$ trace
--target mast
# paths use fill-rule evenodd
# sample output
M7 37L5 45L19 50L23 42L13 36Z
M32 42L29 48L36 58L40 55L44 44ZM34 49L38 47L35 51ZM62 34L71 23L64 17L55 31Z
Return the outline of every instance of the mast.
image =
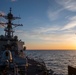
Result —
M24 25L20 24L13 24L12 21L16 19L20 19L20 17L14 17L12 13L10 12L12 11L10 7L9 13L5 16L4 15L0 15L0 17L4 17L7 21L7 23L0 23L0 25L6 25L5 30L4 28L5 33L5 37L6 36L9 38L13 37L13 33L14 33L13 27L22 26Z

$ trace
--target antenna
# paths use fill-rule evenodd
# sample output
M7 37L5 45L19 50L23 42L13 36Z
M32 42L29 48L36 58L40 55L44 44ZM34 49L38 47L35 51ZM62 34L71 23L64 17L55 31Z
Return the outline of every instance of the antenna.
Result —
M24 25L20 24L13 24L12 21L16 19L22 19L19 17L14 17L12 13L10 12L12 12L12 8L10 8L9 12L6 16L0 15L0 17L3 17L9 22L5 23L0 23L0 25L6 25L5 30L4 28L5 34L5 36L9 37L13 37L13 33L14 33L13 27L22 26Z

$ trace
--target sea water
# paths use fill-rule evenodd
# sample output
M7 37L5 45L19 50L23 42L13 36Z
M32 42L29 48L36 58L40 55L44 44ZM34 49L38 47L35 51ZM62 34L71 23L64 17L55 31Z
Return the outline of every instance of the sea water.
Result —
M72 50L67 51L69 50L64 51L66 50L27 50L26 53L26 55L30 57L31 58L36 58L34 59L38 58L36 59L41 59L45 62L46 66L48 69L52 69L56 74L63 75L67 75L68 73L68 65L75 66L76 66L76 51Z

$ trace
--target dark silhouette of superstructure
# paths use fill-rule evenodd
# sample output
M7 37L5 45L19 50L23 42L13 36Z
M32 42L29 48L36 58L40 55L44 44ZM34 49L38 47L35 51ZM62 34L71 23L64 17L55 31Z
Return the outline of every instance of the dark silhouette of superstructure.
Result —
M44 62L43 61L41 62L35 60L27 57L25 54L26 46L24 46L24 42L18 39L18 36L14 36L14 34L12 33L16 32L12 29L15 27L20 26L24 26L21 24L15 24L11 23L14 21L12 20L20 19L20 17L14 17L11 11L12 11L10 7L10 10L8 14L6 15L0 15L0 17L2 17L6 19L8 21L5 23L1 23L0 21L0 25L4 26L5 35L0 35L0 75L52 75L53 73L53 72L51 69L50 72L48 71L46 67Z

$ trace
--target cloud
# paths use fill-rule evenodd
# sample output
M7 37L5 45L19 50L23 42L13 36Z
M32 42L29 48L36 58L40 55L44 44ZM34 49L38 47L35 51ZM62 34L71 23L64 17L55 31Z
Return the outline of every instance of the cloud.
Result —
M6 14L2 11L0 11L0 15L1 19L0 17L0 23L5 23L3 18L1 17L5 15ZM0 24L0 28L5 28L6 27L5 24Z
M31 43L31 40L34 41L36 40L36 42L39 41L39 42L52 43L63 43L64 42L65 44L65 40L67 42L69 42L73 40L74 41L76 37L75 33L72 33L75 31L69 30L61 30L61 27L59 26L54 25L52 26L47 26L36 28L32 30L28 31L17 30L17 33L19 37L20 38L26 41L29 40ZM75 18L73 17L74 18L69 18L70 21L71 19L71 21ZM23 36L23 37L22 38L22 36Z
M31 31L38 34L48 33L52 33L51 32L59 30L61 28L58 26L46 26L42 27L39 27Z
M40 36L44 36L42 37L48 36L53 33L55 33L58 29L59 31L59 27L55 27L57 26L53 27L55 26L51 27L41 27L34 29L30 31L17 30L16 33L19 33L17 34L22 33L19 35L25 35L27 37L33 37L34 38L35 37L40 38Z
M19 33L23 33L25 31L21 30L17 30L14 32Z
M23 31L22 33L21 30L18 30L19 33L21 32L21 34L19 34L18 35L26 37L26 38L35 39L48 40L49 41L50 40L54 40L58 37L56 36L60 37L57 35L61 35L56 33L58 32L57 31L61 30L60 29L60 27L55 27L57 26L53 27L55 26L51 27L42 27L32 30L30 31L32 32L26 31L27 32Z
M60 15L63 10L64 12L64 8L63 7L59 7L57 4L51 5L51 0L49 0L49 4L47 12L48 18L52 21L56 20L61 17L60 16Z
M69 22L60 30L63 30L70 29L76 27L76 16L71 17L69 18Z
M60 9L59 9L52 11L50 8L48 11L48 16L50 20L56 20L59 16L60 14L59 13L65 9L62 8Z
M4 16L6 14L4 12L0 11L0 16Z
M3 23L5 22L1 21L0 22L1 23L2 23L1 25L0 23L0 28L5 28L7 26L4 24Z
M72 35L68 34L69 32L66 33L65 31L62 31L60 26L54 26L52 27L40 27L40 30L39 28L35 30L33 30L34 36L35 37L41 39L41 40L52 41L56 42L57 41L58 42L66 38L66 37L70 38L68 37Z
M69 17L69 20L72 21L76 21L76 16L72 16L74 17Z
M70 34L66 33L68 34L58 34L60 35L56 34L58 35L54 34L53 34L42 36L38 37L42 40L52 42L56 42L54 43L59 42L70 41L70 39L74 38L75 37L76 37L76 36L74 36L76 34Z
M68 10L73 11L73 12L76 11L76 0L55 0L56 2L62 6L64 6L62 7Z
M76 25L76 21L72 21L70 22L63 27L62 30L74 28Z
M57 3L63 7L60 7L60 9L55 6L55 9L54 7L55 10L49 9L51 8L49 4L49 7L47 13L50 20L52 21L57 20L60 16L61 12L65 10L65 9L73 12L76 12L76 0L55 0L56 2Z
M0 28L4 28L1 24L0 27Z
M64 34L66 33L62 34L64 33L60 34L57 34L56 32L53 34L52 35L50 31L50 34L44 34L42 33L38 34L35 32L36 33L31 33L25 32L27 33L17 34L21 36L20 37L22 37L22 40L23 39L28 38L26 39L30 39L34 40L32 39L37 40L41 40L45 42L56 42L54 43L58 42L71 41L69 40L73 38L75 34L68 33ZM24 36L23 38L22 36ZM75 35L75 37L76 37L76 36Z

